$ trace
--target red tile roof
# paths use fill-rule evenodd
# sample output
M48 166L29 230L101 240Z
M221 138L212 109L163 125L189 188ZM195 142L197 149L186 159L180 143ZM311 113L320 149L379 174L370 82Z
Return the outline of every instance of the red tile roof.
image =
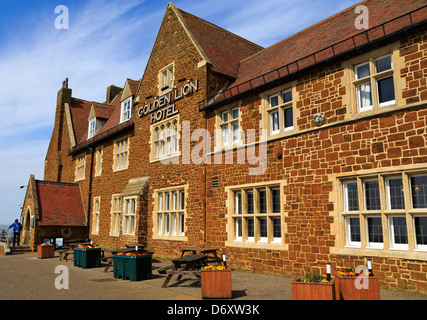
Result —
M92 141L96 141L99 136L105 137L108 131L120 125L121 99L123 93L123 89L111 102L110 104L91 102L79 99L71 98L73 99L71 111L74 131L75 131L76 143L75 149L79 149L79 145L86 144L88 135L88 118L92 104L95 110L96 117L102 118L107 120L101 128L91 140ZM135 96L139 87L140 81L136 81L131 79L127 79L132 95ZM133 121L131 121L133 125Z
M80 189L78 184L60 183L36 180L36 186L39 210L39 226L86 226L85 214Z
M71 101L71 106L70 106L73 130L74 130L74 135L76 142L80 141L80 140L87 130L88 128L88 119L92 102L80 99L72 98Z
M236 78L238 73L239 64L241 60L254 54L264 48L236 35L211 23L181 10L177 9L187 29L192 34L193 39L206 56L212 66L212 70L232 78Z
M357 47L382 38L399 30L404 30L411 25L425 21L427 14L427 0L365 0L301 31L247 58L240 61L237 79L222 93L215 98L210 97L200 103L199 107L203 108L214 102L219 102L261 85L281 78L339 54L353 49ZM369 30L355 28L355 20L360 14L354 12L357 5L365 5L369 11Z
M369 11L369 28L372 29L386 22L426 5L426 0L367 0L361 2L330 17L301 31L296 34L281 41L267 48L248 58L241 61L238 74L238 78L234 84L234 86L281 67L351 37L364 31L360 30L355 27L355 20L360 14L355 14L355 7L359 5L363 5L367 7Z

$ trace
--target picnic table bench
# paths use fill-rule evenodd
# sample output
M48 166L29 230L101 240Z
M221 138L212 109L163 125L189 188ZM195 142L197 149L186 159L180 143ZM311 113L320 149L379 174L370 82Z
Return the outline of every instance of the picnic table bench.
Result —
M212 262L221 263L221 259L217 254L218 249L214 248L196 247L185 247L181 249L182 253L181 256L184 256L187 252L191 252L192 254L196 254L207 255L207 262Z
M166 272L168 275L165 280L162 286L163 288L167 287L169 282L174 275L178 275L177 281L180 281L183 275L195 275L198 280L201 281L201 274L200 267L207 265L206 258L207 260L207 255L193 254L185 255L178 258L172 259L173 265L167 268L173 270Z

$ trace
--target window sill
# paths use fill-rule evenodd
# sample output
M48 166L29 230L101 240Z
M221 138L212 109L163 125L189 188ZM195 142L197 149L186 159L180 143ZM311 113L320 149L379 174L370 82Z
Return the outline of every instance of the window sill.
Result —
M188 240L189 239L185 236L175 236L159 235L155 235L157 236L153 236L153 240L159 240L174 241L183 242Z
M288 245L285 245L281 243L277 243L272 242L268 243L268 242L241 241L233 240L234 241L226 242L226 247L242 248L255 249L262 249L283 250L288 250Z
M118 169L113 169L113 172L118 172L123 171L128 169L127 165L126 167Z

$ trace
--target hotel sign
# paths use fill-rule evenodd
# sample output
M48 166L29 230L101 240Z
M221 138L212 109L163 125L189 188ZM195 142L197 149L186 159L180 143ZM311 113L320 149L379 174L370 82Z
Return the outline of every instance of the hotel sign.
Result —
M198 80L194 81L190 80L185 85L179 88L175 88L166 94L159 97L153 102L145 102L144 106L140 107L138 111L138 114L141 118L149 114L150 114L150 124L152 124L168 118L178 113L178 112L175 108L175 102L192 93L198 91Z

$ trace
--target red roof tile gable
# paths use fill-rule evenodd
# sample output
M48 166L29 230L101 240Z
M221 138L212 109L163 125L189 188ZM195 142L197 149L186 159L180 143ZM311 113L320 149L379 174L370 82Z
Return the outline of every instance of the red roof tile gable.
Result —
M85 214L81 196L80 189L78 184L60 183L36 180L36 186L40 218L39 223L40 226L86 226Z

